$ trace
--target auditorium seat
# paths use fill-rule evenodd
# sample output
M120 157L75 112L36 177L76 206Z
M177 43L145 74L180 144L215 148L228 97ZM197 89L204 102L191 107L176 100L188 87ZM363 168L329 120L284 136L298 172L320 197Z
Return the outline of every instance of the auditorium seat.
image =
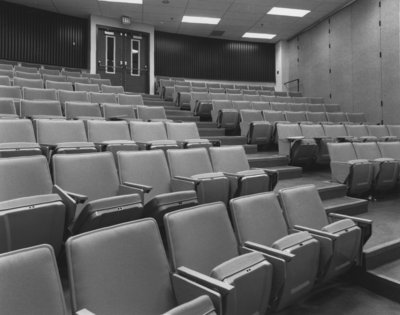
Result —
M276 102L276 98L277 97L273 96L260 95L259 97L261 101L267 102L271 103L269 102Z
M167 117L165 112L165 108L162 106L149 106L139 105L141 106L137 106L137 118L142 120L145 121L163 121L167 120Z
M372 188L374 194L385 192L391 192L395 188L398 181L399 173L399 165L398 161L393 159L393 158L382 156L381 152L376 142L366 142L364 143L353 143L354 149L356 153L358 159L365 159L372 163L373 167L373 173Z
M91 79L92 78L100 79L101 78L100 74L94 73L81 73L81 76L87 78Z
M286 111L290 111L290 107L289 103L282 103L276 102L272 102L270 103L271 109L272 110L285 112Z
M95 119L100 120L104 120L103 116L102 115L100 107L98 103L75 102L66 102L65 105L65 115L66 119L73 119L88 120Z
M75 87L76 82L77 83L89 84L89 78L83 77L76 77L68 76L67 78L67 82L71 82Z
M270 106L269 102L261 101L251 101L251 103L252 109L257 110L263 111L264 110L271 110L271 106Z
M323 124L324 132L325 130L325 135L330 138L335 139L335 141L351 141L353 138L347 134L347 132L345 126L341 124Z
M318 241L308 232L289 232L278 198L274 192L265 193L231 199L230 204L230 211L233 225L239 244L244 252L260 252L273 266L272 294L271 299L271 308L278 311L292 304L312 290L317 279L319 264L320 246Z
M54 89L31 88L28 87L23 87L22 90L23 98L27 100L57 100L57 91Z
M249 85L249 90L254 90L258 91L262 89L263 88L259 85Z
M169 140L167 134L163 121L146 122L140 121L130 121L129 125L131 133L131 138L139 145L141 149L153 150L154 149L161 149L166 150L180 148L175 140Z
M335 124L342 123L346 123L348 122L346 114L342 112L326 112L326 114L328 122L335 123Z
M192 122L180 122L182 123L173 122L167 121L169 122L165 122L165 126L168 138L168 139L177 141L178 144L183 148L192 148L203 147L208 148L212 146L209 140L205 139L201 139L199 133L196 123Z
M275 91L274 94L276 97L287 97L288 95L289 94L285 91Z
M206 83L206 85L208 89L213 88L221 88L221 84L219 83Z
M113 93L105 93L93 92L89 92L89 96L91 104L92 103L96 103L100 104L105 103L117 103L117 98L115 94Z
M259 96L258 92L256 91L258 90L242 90L243 95L254 95Z
M124 94L124 87L122 86L115 86L102 84L101 87L102 92L105 93L123 94Z
M342 110L341 111L341 106L338 104L324 104L323 103L323 102L319 103L316 104L323 104L325 111L325 112L329 113L328 112L334 113L337 112L341 112Z
M275 87L273 86L267 86L263 85L262 88L262 90L269 91L274 91L275 89Z
M79 77L81 76L81 72L79 71L75 71L63 70L62 72L61 70L61 75L63 75L67 77L69 76L72 77Z
M274 96L274 92L272 91L262 90L257 91L258 93L258 95L263 96Z
M171 177L169 171L168 164L164 153L160 150L152 150L150 151L124 152L117 153L118 159L118 166L121 184L129 186L135 189L142 197L144 205L144 215L148 217L153 217L158 223L160 227L163 226L163 216L167 213L179 209L196 205L198 204L197 196L195 190L190 190L173 192L171 186Z
M328 149L330 157L330 161L332 180L339 183L347 185L348 193L352 195L365 195L369 193L372 187L373 173L373 168L371 163L365 159L358 159L352 143L348 142L343 143L328 143Z
M211 108L211 101L210 94L207 92L195 92L193 88L192 89L190 105L190 109L194 114L197 111L199 104L203 102L209 104L209 108Z
M65 82L51 81L47 80L45 84L45 88L48 89L62 90L69 91L73 91L73 86L71 82Z
M65 76L57 75L48 74L44 74L42 75L44 83L49 80L49 81L58 82L67 82L67 80Z
M237 95L241 95L242 93L240 89L229 88L225 88L227 89L225 90L226 94L230 94L233 95L233 94Z
M102 85L110 85L108 86L112 85L110 79L91 78L90 79L90 84L95 84L99 85L99 87Z
M42 79L41 74L39 73L35 73L25 72L15 71L14 74L14 78L34 79Z
M247 144L268 144L271 142L273 130L273 125L270 123L264 120L261 110L240 110L240 116L241 120L240 125L241 135L247 137Z
M293 103L289 104L290 111L295 112L305 112L307 111L306 104L302 103Z
M357 263L360 263L362 252L362 247L368 239L371 234L371 226L372 222L369 220L332 213L327 214L325 210L318 192L314 185L303 185L279 190L279 194L289 228L294 230L308 232L320 242L320 267L322 279L325 281L344 273Z
M234 89L234 84L226 83L221 83L221 88L224 88L225 90L228 89Z
M391 136L389 133L389 131L386 125L366 125L368 131L368 135L374 137L378 139L378 141L395 141L400 139L395 136Z
M131 105L136 107L138 105L144 105L143 99L141 95L136 95L122 94L118 94L118 103L121 105Z
M244 95L240 94L228 94L227 92L227 96L228 100L235 101L243 101L244 99Z
M172 269L179 275L190 276L192 280L201 279L206 283L215 282L214 289L229 286L230 290L219 291L225 299L224 307L221 314L238 314L245 315L266 313L270 296L273 272L272 265L266 261L262 254L256 252L244 254L240 254L238 244L225 205L219 202L180 210L166 214L164 219Z
M161 99L162 99L166 101L172 101L173 89L174 89L175 81L176 80L160 80L160 93Z
M17 71L31 73L36 73L38 72L38 68L32 67L20 66L16 65L15 67L14 65L14 71Z
M79 120L71 120L39 119L35 121L37 141L40 145L44 153L50 162L52 155L60 153L84 153L97 152L95 145L89 142L88 141L83 121Z
M172 180L171 184L173 191L190 190L196 190L197 195L200 203L205 203L217 201L221 201L227 204L229 199L229 179L221 172L214 172L212 166L208 152L205 148L193 148L195 149L179 150L168 150L167 154Z
M207 87L205 82L191 82L191 85L192 87L205 88Z
M128 123L125 121L109 121L93 120L89 120L86 125L87 131L88 141L93 143L99 147L100 151L108 151L112 152L116 161L117 161L116 155L118 151L123 151L127 150L130 151L134 150L138 150L138 145L133 141L131 139Z
M246 90L248 89L248 85L240 84L235 84L234 88L237 89L242 90Z
M67 243L66 247L73 312L84 308L95 314L123 314L206 315L217 315L211 299L205 294L209 294L217 301L216 305L222 304L214 288L195 283L192 279L177 275L172 275L169 264L157 226L152 218L137 221L106 228L70 238ZM117 298L110 299L110 296L115 296L118 291ZM94 269L93 262L97 262Z
M243 110L251 110L252 108L251 102L250 101L240 100L232 100L232 105L234 109L238 111Z
M69 314L66 307L59 272L53 250L49 245L40 245L0 255L0 273L2 277L0 284L0 303L3 315L22 314L38 315L49 314L65 315Z
M253 102L257 102L262 101L261 97L258 95L247 94L243 94L243 100Z
M225 93L225 89L223 88L209 88L209 93Z
M306 104L306 110L309 112L325 112L325 106L322 104Z
M59 101L49 100L21 100L20 111L20 118L29 118L34 120L39 119L63 119L62 109Z
M187 97L189 94L190 96L191 88L192 87L188 86L175 85L174 88L173 97L173 101L175 105L179 107L183 107L187 106L190 102L190 98Z
M0 76L6 76L10 78L11 79L13 79L14 75L14 74L13 70L4 70L0 69Z
M27 119L0 119L0 157L26 156L33 155L39 155L42 153L39 146L36 142L33 126L31 121Z
M11 82L9 77L7 76L5 76L1 75L1 72L0 75L0 86L11 86Z
M373 136L370 136L367 129L365 125L356 125L346 124L345 126L348 136L353 137L353 141L377 141L377 138Z
M302 135L306 138L310 139L314 139L318 146L318 150L316 156L316 162L319 164L328 164L330 160L328 151L327 144L336 140L326 136L322 125L318 124L300 124L301 132L302 130Z
M346 114L348 122L362 124L367 122L366 117L364 113L351 113L347 112Z
M306 113L301 111L286 111L284 112L285 118L285 120L292 123L307 123L307 120Z
M279 154L283 155L288 157L291 165L310 166L315 160L318 151L318 147L315 140L312 138L305 138L302 134L300 126L297 124L287 124L278 123L276 129L277 127L278 144Z
M400 124L398 125L387 125L387 126L390 136L397 137L397 139L400 139Z
M15 105L13 100L8 98L0 98L0 118L18 118L18 116L16 110Z
M30 88L36 88L43 89L43 80L41 79L29 79L14 77L13 84L15 86L17 86L21 88L27 87Z
M312 104L324 104L325 102L324 98L322 97L309 97L309 102ZM327 109L326 111L328 111Z
M61 90L59 91L58 92L58 98L62 106L63 110L65 109L65 103L68 102L89 102L89 100L88 93L83 91L67 91Z
M100 88L98 84L90 84L80 83L76 83L74 84L75 88L75 92L76 91L93 92L98 93L100 92Z
M246 195L269 191L273 189L277 182L277 174L263 169L251 169L246 156L243 146L225 146L223 147L214 147L209 149L209 152L214 172L221 172L229 179L230 185L230 198Z
M315 112L307 111L306 113L306 117L309 122L316 123L320 123L322 124L327 122L326 112Z
M55 154L52 159L53 175L55 187L55 191L60 195L67 207L67 214L66 218L71 234L77 234L107 226L129 221L141 218L143 214L143 208L140 197L134 190L129 187L119 184L119 179L113 156L111 152L102 152L98 153L68 154Z
M39 72L42 76L45 75L54 75L58 76L60 75L60 71L56 69L49 69L41 68L40 70L39 68Z
M192 87L191 91L194 92L208 93L208 88L204 86L205 87L197 87L192 85Z
M399 163L400 163L400 141L395 141L397 142L379 142L377 143L381 153L381 156L387 158L391 158L395 160ZM400 181L400 177L399 175L399 179Z
M232 101L228 100L213 100L212 103L211 117L213 122L216 122L218 128L224 128L228 130L232 130L236 128L239 124L239 112L233 108Z
M0 70L14 71L14 68L12 64L5 64L1 63L0 66Z
M0 252L2 253L31 246L42 244L47 244L51 245L57 255L60 253L64 232L66 208L60 198L57 194L52 193L53 185L48 164L46 158L41 155L36 156L31 156L7 158L0 159L0 223L2 234L1 233Z
M136 119L136 117L135 110L133 105L125 105L113 104L103 103L101 107L103 111L104 118L107 120L125 120L127 121L131 120Z

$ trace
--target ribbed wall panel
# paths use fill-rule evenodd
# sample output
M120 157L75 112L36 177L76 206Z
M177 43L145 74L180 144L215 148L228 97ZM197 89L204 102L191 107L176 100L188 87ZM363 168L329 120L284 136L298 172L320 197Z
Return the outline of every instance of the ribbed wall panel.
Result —
M204 79L243 81L254 81L275 82L275 45L271 44L247 42L239 42L182 35L160 32L155 32L155 69L156 75Z
M14 60L32 63L63 66L74 68L87 68L88 64L88 20L22 6L0 1L0 59Z

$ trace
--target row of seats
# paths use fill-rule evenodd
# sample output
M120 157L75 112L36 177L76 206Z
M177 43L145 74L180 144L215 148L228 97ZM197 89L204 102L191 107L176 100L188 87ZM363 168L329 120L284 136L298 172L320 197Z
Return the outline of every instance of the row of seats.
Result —
M66 244L66 252L73 311L98 314L206 314L241 315L264 314L269 310L281 310L311 291L315 284L324 282L347 271L361 259L362 248L371 233L371 221L335 214L326 215L315 186L309 185L280 190L279 198L272 192L231 199L229 213L223 203L211 203L170 212L164 216L165 233L169 251L167 257L155 220L144 219L101 229L69 238ZM43 245L0 255L0 272L5 275L0 285L4 290L0 290L0 301L5 314L27 313L32 314L65 314L65 305L53 251L49 246ZM21 295L25 297L23 301L19 299Z

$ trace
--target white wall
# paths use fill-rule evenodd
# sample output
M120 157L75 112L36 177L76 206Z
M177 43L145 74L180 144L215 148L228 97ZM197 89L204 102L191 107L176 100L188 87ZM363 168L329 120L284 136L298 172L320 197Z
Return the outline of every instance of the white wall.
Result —
M101 25L103 26L107 26L143 32L150 34L149 39L150 56L149 57L150 68L149 75L150 81L149 85L150 89L150 94L154 93L155 72L154 51L154 26L147 25L141 24L134 24L127 26L121 24L119 19L115 19L102 17L98 16L91 16L90 19L90 72L95 74L96 70L96 65L97 59L96 55L97 47L97 26Z

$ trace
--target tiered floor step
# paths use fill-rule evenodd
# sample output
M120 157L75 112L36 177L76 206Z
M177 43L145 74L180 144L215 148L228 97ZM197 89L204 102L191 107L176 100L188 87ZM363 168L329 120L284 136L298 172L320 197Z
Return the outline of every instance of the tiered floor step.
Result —
M206 128L217 128L217 126L215 122L211 122L199 121L198 123L197 121L197 126L199 129Z
M189 111L185 111L174 108L175 109L166 109L166 115L169 116L182 116L193 117L193 113Z
M225 136L225 129L221 128L201 128L197 129L199 130L200 137L204 138L211 139L215 138L218 139Z
M246 145L247 143L247 139L246 137L238 136L226 136L222 135L224 136L211 136L207 137L208 139L213 140L219 140L221 141L221 145ZM203 132L205 128L203 130L203 128L198 131L201 133ZM222 130L224 130L223 134L225 134L225 130L223 128ZM201 134L200 133L201 137L206 137ZM220 128L216 130L220 130L222 129Z

